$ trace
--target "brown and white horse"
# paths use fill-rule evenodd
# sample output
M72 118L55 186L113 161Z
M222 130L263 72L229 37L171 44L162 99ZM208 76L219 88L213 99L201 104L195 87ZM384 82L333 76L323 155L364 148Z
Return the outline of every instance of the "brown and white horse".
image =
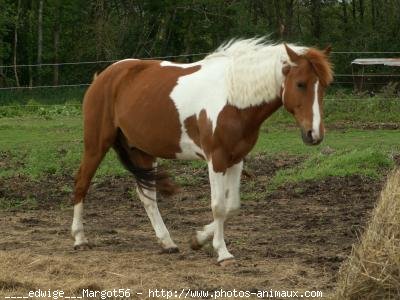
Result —
M239 186L244 158L256 143L261 125L268 117L283 105L293 115L301 129L303 141L309 145L315 145L323 141L324 127L322 119L322 102L325 90L332 80L332 70L328 58L330 48L320 51L316 49L283 44L270 44L262 39L233 40L200 61L188 64L181 64L165 61L126 59L111 65L96 78L87 91L83 102L84 124L84 153L76 179L74 197L74 214L72 229L76 249L88 247L88 242L84 234L82 219L83 213L83 201L96 170L108 150L113 147L124 165L136 178L138 195L141 200L165 252L177 252L178 248L171 238L159 212L156 200L156 190L167 195L174 190L166 175L156 169L156 158L173 159L201 159L207 161L211 191L211 205L214 221L195 234L191 242L192 249L198 249L210 239L218 257L218 261L222 266L232 260L233 256L227 249L224 239L224 222L240 205Z

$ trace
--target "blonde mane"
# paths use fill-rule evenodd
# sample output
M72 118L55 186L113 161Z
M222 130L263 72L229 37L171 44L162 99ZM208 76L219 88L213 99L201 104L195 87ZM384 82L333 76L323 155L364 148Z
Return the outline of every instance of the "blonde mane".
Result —
M274 44L264 38L252 38L254 39L232 40L220 46L217 50L206 57L205 60L217 59L222 57L229 58L226 75L226 79L228 94L228 103L240 108L258 105L262 103L271 101L280 95L280 91L283 78L282 69L285 64L291 64L283 44ZM299 54L305 53L308 48L294 45L288 45Z

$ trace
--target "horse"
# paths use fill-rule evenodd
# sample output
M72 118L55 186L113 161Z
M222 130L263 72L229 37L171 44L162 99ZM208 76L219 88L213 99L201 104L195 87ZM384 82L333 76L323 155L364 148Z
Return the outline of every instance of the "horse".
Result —
M282 106L293 116L301 130L302 139L306 145L318 145L323 139L325 131L323 121L323 99L325 91L333 79L332 67L329 59L330 45L325 50L285 43L272 43L262 38L230 40L202 60L192 63L176 63L168 61L132 59L121 60L109 66L95 78L85 93L83 104L84 132L84 147L80 168L76 175L73 199L74 211L72 229L75 249L86 249L90 247L83 228L83 202L96 169L109 149L114 148L121 162L133 175L137 184L136 190L162 247L162 252L171 253L179 251L163 221L157 206L156 193L168 196L176 191L176 187L165 172L157 167L157 158L168 159L199 159L207 162L211 194L211 206L213 221L194 233L190 242L191 249L197 250L210 241L217 255L217 264L224 266L234 262L234 256L228 251L224 238L224 222L240 208L239 189L244 157L250 152L257 140L262 123Z

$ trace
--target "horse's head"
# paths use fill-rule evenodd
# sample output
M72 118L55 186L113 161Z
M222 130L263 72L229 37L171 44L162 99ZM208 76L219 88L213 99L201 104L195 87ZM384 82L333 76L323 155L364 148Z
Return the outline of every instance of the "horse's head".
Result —
M322 51L311 48L302 54L298 54L285 44L285 46L290 62L284 65L282 71L285 76L282 87L282 99L284 106L289 112L293 114L302 131L302 138L305 144L312 145L318 145L323 139L325 131L322 118L323 114L323 98L325 90L332 80L332 69L327 57L332 49L329 47Z

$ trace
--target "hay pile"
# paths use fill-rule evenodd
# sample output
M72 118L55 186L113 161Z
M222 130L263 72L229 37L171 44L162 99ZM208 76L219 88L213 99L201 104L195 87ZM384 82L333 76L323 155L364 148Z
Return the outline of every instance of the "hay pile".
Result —
M341 268L339 275L338 285L334 299L400 299L400 167L396 170L391 173L383 190L380 195L380 199L373 213L372 218L366 230L361 239L360 244L354 247L351 255Z

